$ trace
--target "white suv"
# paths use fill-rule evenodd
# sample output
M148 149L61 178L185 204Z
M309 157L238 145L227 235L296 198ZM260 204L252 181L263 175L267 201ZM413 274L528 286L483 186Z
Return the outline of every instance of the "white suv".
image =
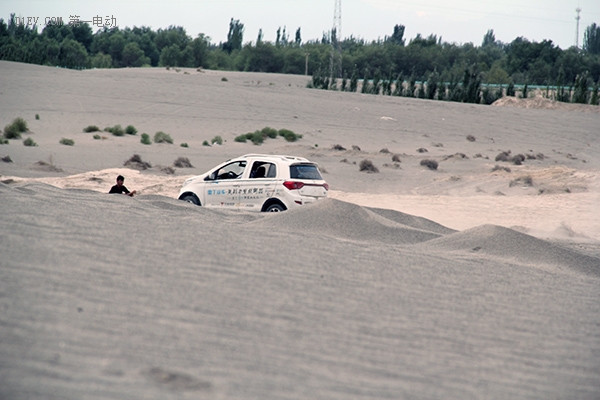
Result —
M203 174L187 179L182 186L178 198L201 206L251 210L267 212L278 212L316 201L326 197L329 186L323 179L316 164L304 158L278 155L248 154L237 158L231 159Z

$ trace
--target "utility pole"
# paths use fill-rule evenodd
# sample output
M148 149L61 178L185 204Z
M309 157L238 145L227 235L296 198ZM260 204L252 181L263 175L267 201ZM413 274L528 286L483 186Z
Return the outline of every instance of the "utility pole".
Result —
M333 23L331 34L331 47L330 70L331 83L333 83L335 79L342 76L342 55L341 42L342 38L341 33L341 0L335 0L335 5Z
M576 21L576 48L579 48L579 28L580 16L581 8L579 7L576 8L577 16L575 17Z

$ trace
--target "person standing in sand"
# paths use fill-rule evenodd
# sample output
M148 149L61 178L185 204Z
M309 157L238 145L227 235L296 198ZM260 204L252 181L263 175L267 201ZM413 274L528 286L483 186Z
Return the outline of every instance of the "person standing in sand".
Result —
M116 180L116 185L112 186L109 192L109 194L125 194L131 197L137 192L134 190L130 192L123 184L124 182L124 177L121 175L119 175Z

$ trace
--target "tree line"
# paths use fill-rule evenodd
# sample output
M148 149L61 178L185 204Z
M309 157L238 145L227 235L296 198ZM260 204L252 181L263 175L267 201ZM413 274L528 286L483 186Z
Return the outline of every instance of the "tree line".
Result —
M176 26L155 30L148 27L104 28L94 32L88 23L46 25L40 33L36 27L17 23L12 15L8 22L0 18L0 59L70 68L115 68L152 66L197 68L312 75L314 87L354 89L353 82L359 79L374 83L369 90L383 93L392 91L392 82L404 81L404 86L427 81L430 89L421 86L423 93L412 94L425 97L431 95L434 84L439 94L439 84L456 85L468 93L468 86L479 83L502 85L507 89L511 85L534 85L566 89L572 99L576 87L596 88L600 79L600 27L593 23L585 30L582 50L574 47L563 50L549 40L533 42L519 36L510 43L503 43L495 39L493 29L484 34L481 45L446 43L438 35L418 36L407 41L404 37L404 25L395 25L390 35L375 41L366 41L352 36L338 39L334 32L324 32L322 38L306 41L302 40L300 27L291 36L284 27L278 29L276 42L263 41L262 29L254 41L244 41L244 24L231 18L227 42L215 44L203 33L192 39L182 27ZM332 48L340 50L339 68L332 69Z

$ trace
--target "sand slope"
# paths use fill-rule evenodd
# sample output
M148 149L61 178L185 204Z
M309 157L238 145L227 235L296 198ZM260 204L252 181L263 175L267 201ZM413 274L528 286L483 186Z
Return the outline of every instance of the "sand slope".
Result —
M13 399L246 398L515 398L564 397L593 398L597 395L600 308L598 298L600 260L509 230L488 226L455 233L431 222L372 210L333 200L282 215L264 215L209 210L158 195L130 197L34 184L0 185L4 213L0 215L2 259L0 294L2 338L0 349L0 397ZM524 256L539 249L553 251L541 263ZM358 224L366 230L356 234ZM482 248L473 256L474 245Z

